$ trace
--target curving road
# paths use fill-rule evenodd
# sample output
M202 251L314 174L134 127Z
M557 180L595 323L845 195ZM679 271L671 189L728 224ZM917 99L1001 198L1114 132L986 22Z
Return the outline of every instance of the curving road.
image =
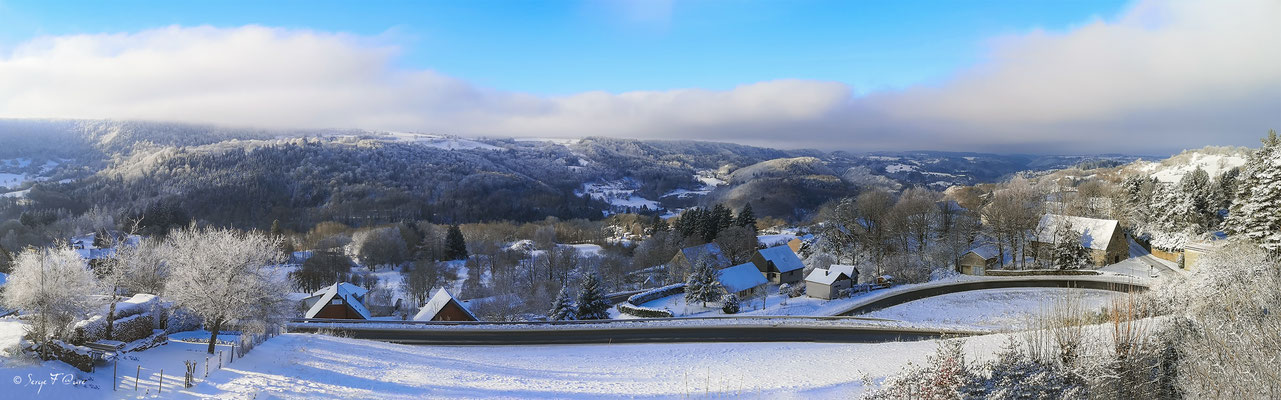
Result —
M980 277L974 280L934 283L889 289L884 292L874 294L835 314L845 316L862 314L929 297L958 292L989 289L1042 287L1053 288L1076 288L1109 290L1121 292L1139 292L1148 290L1148 281L1130 277L1100 275L1096 276L1039 276L1017 277Z

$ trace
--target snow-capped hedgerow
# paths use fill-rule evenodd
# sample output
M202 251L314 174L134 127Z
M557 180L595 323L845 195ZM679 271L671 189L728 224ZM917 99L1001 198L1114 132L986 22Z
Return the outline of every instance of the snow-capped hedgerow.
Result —
M31 320L31 339L45 343L51 339L63 337L73 323L98 306L102 287L92 271L86 267L84 260L72 249L65 247L58 249L38 249L30 248L17 255L12 272L4 286L3 300L6 307L27 312Z
M242 232L219 228L197 228L192 227L171 232L167 240L169 253L166 258L172 273L166 285L165 295L181 307L187 308L202 318L211 335L208 351L212 354L216 336L226 323L235 321L243 328L255 327L263 329L286 318L295 304L285 296L290 292L291 284L286 275L274 270L273 266L283 261L286 257L279 251L278 238L272 238L257 232Z

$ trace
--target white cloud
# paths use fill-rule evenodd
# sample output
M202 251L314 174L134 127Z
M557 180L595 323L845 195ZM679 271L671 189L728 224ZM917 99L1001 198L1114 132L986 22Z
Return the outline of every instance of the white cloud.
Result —
M407 70L393 65L400 49L377 38L252 26L235 28L171 27L128 34L49 37L31 40L0 59L0 116L157 119L277 127L352 127L503 136L607 136L723 140L783 147L814 147L840 149L922 149L1043 152L1168 151L1211 144L1249 144L1263 132L1281 124L1281 28L1275 22L1281 7L1276 1L1260 0L1225 3L1149 2L1137 4L1115 20L1095 21L1063 33L1036 32L994 39L989 59L978 67L960 73L942 85L854 96L850 87L836 82L785 80L754 83L723 91L692 89L620 93L591 92L559 97L545 97L481 87L427 70Z

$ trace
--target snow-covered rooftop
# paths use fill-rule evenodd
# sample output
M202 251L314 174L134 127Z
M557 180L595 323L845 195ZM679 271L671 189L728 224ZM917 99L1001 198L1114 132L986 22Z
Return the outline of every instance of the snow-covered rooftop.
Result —
M719 279L722 285L728 292L733 293L739 292L750 289L754 287L764 285L768 283L764 276L754 264L749 262L723 269L719 273Z
M359 299L368 291L358 286L343 282L325 288L315 293L312 297L319 296L319 298L309 309L304 316L306 318L314 318L325 306L329 305L331 300L337 297L341 298L344 302L365 319L371 319L369 311L365 308Z
M759 250L759 254L768 262L772 262L775 268L781 273L788 272L804 268L804 265L800 258L786 245L782 245Z
M713 242L698 246L688 247L681 250L685 257L692 265L696 265L701 261L706 259L714 263L715 268L723 268L732 264L730 260L725 256L717 243Z
M857 273L853 266L837 265L833 265L826 269L814 269L806 278L806 282L813 282L828 285L832 285L843 276L848 279L852 279Z
M995 245L991 244L982 244L971 249L968 251L974 253L984 259L989 260L995 258L999 256L999 249Z
M1046 214L1039 222L1037 230L1037 241L1044 243L1053 243L1055 239L1054 234L1062 226L1069 227L1082 235L1081 242L1084 247L1097 250L1107 250L1115 230L1120 228L1117 220L1109 220L1051 214Z
M453 299L453 297L446 289L442 288L437 290L433 296L420 310L413 318L414 321L431 321L451 300L459 304L459 308L461 309L475 320L479 320L471 311Z

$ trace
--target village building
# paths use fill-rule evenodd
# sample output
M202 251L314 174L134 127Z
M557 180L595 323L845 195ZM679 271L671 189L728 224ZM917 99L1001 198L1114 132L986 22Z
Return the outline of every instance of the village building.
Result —
M1031 245L1034 254L1049 254L1056 243L1056 238L1061 229L1070 229L1080 237L1081 245L1089 251L1091 260L1095 266L1102 266L1116 263L1128 258L1129 252L1128 242L1118 221L1053 214L1047 214L1040 220Z
M800 282L803 277L804 264L796 253L787 245L781 245L756 251L750 260L771 283L779 284Z
M841 291L849 289L857 282L859 274L855 267L847 265L832 265L827 269L814 269L806 278L806 294L811 297L823 299L831 299L839 297Z
M370 319L371 315L363 303L368 290L344 281L327 287L315 292L309 297L303 300L306 311L303 318L346 319Z
M999 250L995 245L989 244L984 244L968 251L959 259L959 272L963 274L974 275L985 275L987 270L995 266L999 263Z
M728 257L724 255L719 245L713 242L702 245L689 247L683 249L676 254L667 264L669 273L674 277L684 280L697 264L703 262L708 263L718 270L730 267L732 264Z
M765 289L768 282L756 266L753 263L749 262L720 270L718 274L718 280L727 293L735 295L741 300L759 297L765 293Z
M414 321L480 321L475 315L459 302L445 289L442 288L437 290L432 297L420 310L413 318Z

